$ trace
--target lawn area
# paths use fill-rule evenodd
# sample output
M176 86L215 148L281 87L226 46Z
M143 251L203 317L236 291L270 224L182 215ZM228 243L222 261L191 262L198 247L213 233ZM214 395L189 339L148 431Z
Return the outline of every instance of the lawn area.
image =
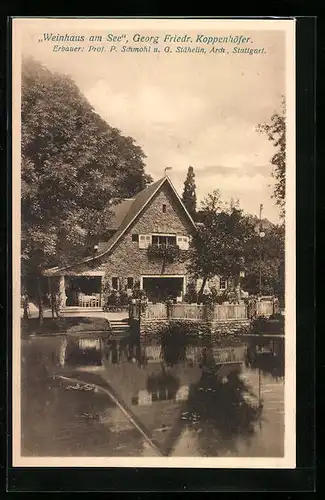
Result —
M44 334L67 333L110 331L109 323L105 318L91 317L63 317L59 318L44 318L41 326L38 318L31 318L27 320L21 320L21 329L22 335L35 334Z

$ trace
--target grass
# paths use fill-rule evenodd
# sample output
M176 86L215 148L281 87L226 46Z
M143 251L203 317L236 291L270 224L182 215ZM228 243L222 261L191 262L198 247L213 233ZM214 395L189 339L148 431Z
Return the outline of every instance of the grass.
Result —
M73 333L97 331L108 331L110 330L108 321L104 318L76 317L63 317L59 318L44 318L41 326L38 318L29 318L31 319L21 321L21 328L22 334L44 334L67 333Z

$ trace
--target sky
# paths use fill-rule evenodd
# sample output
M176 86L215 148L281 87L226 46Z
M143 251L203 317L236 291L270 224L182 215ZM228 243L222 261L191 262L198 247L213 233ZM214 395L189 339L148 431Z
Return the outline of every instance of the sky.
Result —
M246 36L253 35L256 47L265 47L265 54L250 56L246 54L182 54L88 53L73 53L53 52L51 44L37 42L43 30L38 27L26 29L23 37L23 55L31 55L51 70L59 71L70 75L98 113L112 126L118 128L123 135L132 136L146 155L146 170L156 180L163 176L165 166L172 169L167 173L181 195L188 167L193 166L196 178L198 206L206 195L215 189L219 189L223 200L239 199L241 207L247 212L258 215L260 204L264 206L263 217L278 223L279 211L271 197L273 189L272 168L270 161L275 151L271 142L255 130L258 124L269 120L273 113L280 109L281 96L285 94L285 62L284 33L280 31L241 32ZM65 33L52 22L52 27L46 31ZM216 35L223 36L224 32L219 30Z

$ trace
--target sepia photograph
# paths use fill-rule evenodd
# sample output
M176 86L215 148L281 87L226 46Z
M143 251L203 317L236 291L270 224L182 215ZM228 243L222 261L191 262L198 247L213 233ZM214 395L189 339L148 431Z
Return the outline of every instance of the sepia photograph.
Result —
M13 175L13 466L30 466L295 468L295 61L295 21L288 20L14 18L12 39Z

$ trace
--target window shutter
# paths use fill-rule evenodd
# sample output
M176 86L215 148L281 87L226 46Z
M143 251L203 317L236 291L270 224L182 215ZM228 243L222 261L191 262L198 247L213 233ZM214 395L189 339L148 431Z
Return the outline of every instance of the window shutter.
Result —
M146 240L146 247L144 248L148 248L150 246L151 242L151 235L147 235L145 236Z
M143 249L146 248L146 244L145 235L140 234L139 237L139 248Z
M141 235L140 233L139 238L139 248L144 249L148 248L150 244L151 240L151 236L149 235Z
M189 241L188 237L181 236L177 236L177 245L178 245L180 249L184 250L188 250L189 246Z
M177 244L181 250L182 248L183 250L183 237L181 236L177 236Z

